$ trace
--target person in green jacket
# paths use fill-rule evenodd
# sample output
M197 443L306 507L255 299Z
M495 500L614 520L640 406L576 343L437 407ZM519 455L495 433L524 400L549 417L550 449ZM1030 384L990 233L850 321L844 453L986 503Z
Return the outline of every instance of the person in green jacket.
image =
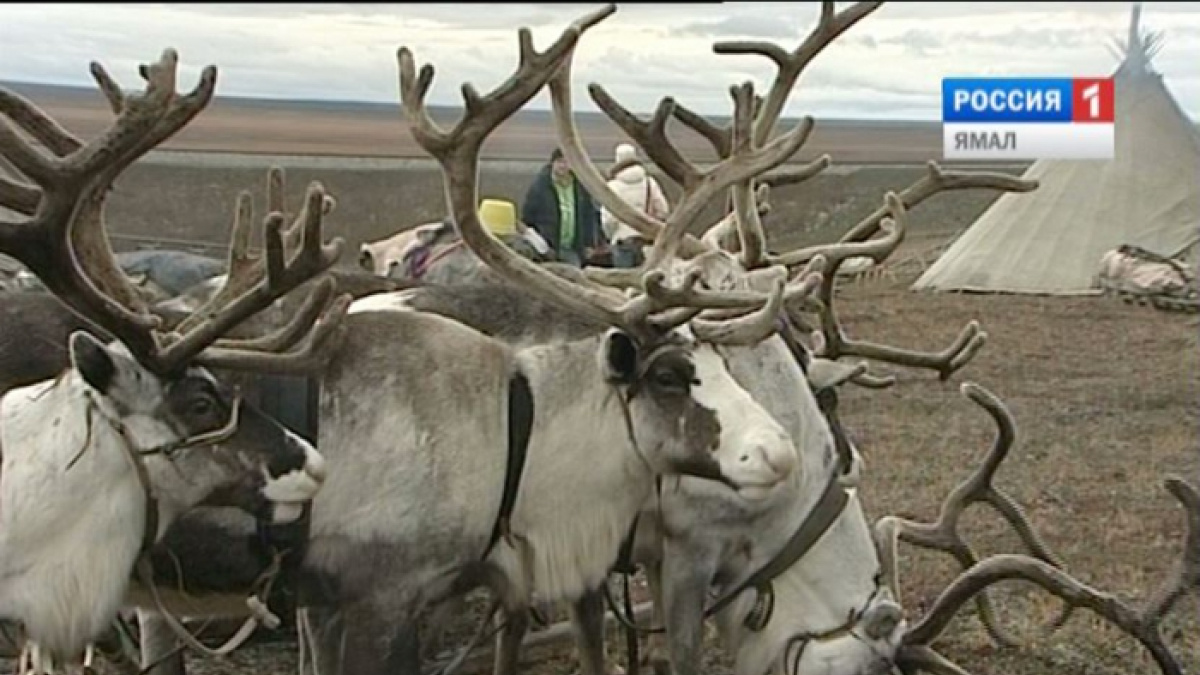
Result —
M535 228L551 247L559 261L580 267L604 242L600 226L600 212L591 196L573 174L559 149L555 149L548 162L539 172L526 192L521 211L521 219L527 225Z

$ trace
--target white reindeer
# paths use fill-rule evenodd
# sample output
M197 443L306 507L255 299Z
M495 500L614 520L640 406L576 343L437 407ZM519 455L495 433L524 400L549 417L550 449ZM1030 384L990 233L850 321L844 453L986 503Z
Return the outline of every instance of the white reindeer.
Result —
M318 283L306 304L279 332L258 339L230 340L220 336L335 263L343 243L321 244L321 187L311 186L303 220L303 247L285 255L280 212L267 217L266 260L248 259L250 196L239 199L230 267L257 268L257 275L240 274L203 308L166 334L117 265L104 233L103 199L121 170L187 122L212 97L216 70L207 68L196 91L180 98L174 91L177 56L169 49L158 63L142 69L148 85L145 95L127 98L97 65L92 70L118 116L110 132L86 144L62 129L31 102L0 88L0 112L16 125L0 124L0 154L36 186L5 180L0 188L0 205L29 219L0 221L0 251L21 261L65 304L116 339L108 345L87 331L75 331L69 339L70 367L54 379L7 391L0 404L0 617L21 622L29 642L23 667L46 674L80 661L86 647L112 620L124 597L136 561L180 515L202 502L236 506L285 522L296 519L325 479L324 461L310 444L241 402L237 393L221 385L204 367L281 371L313 362L345 311L349 298L333 299L333 282Z

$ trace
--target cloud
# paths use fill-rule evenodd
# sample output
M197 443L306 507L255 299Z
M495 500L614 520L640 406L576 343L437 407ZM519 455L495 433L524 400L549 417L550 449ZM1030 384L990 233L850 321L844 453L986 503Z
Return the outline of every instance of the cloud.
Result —
M765 14L755 15L737 14L718 19L693 22L671 31L674 35L725 38L731 37L744 38L790 39L796 36L797 32L792 22Z
M527 26L542 50L591 7L547 4L200 4L159 4L0 5L0 79L91 86L87 63L97 59L126 87L138 85L137 65L156 58L164 47L173 46L181 53L181 87L191 87L203 65L219 65L218 95L398 102L396 49L409 46L420 64L433 63L437 73L429 98L432 104L457 105L464 81L484 92L506 80L517 66L517 27ZM785 110L788 115L911 116L936 120L940 112L941 78L968 75L1093 75L1110 73L1116 64L1105 45L1128 30L1128 3L907 2L887 4L853 27L810 64ZM713 41L736 38L774 41L791 51L814 26L821 12L818 4L745 2L733 4L627 5L582 37L573 62L573 97L577 110L595 110L586 86L598 81L629 108L645 115L667 94L708 115L730 113L729 86L749 80L762 92L776 75L774 64L760 56L721 56L712 52ZM1143 17L1148 27L1166 29L1166 42L1155 62L1186 111L1200 119L1200 3L1146 3ZM548 108L549 96L542 92L530 106Z
M881 45L901 45L908 53L923 57L931 55L943 49L947 41L939 35L928 29L910 29L898 35L886 38L880 41Z

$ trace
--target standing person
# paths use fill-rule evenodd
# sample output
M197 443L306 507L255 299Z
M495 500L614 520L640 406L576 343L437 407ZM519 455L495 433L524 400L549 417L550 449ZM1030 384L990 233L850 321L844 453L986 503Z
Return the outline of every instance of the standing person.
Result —
M537 230L555 253L559 261L580 267L593 253L600 244L600 215L593 199L572 173L560 150L555 148L548 164L541 169L526 192L521 214L522 221Z
M648 174L642 161L638 158L636 148L629 144L619 144L615 152L615 164L610 171L609 188L630 205L646 214L661 220L666 218L669 212L669 204L657 180ZM617 268L638 268L644 261L643 247L648 243L638 231L618 219L606 208L602 208L602 226L605 234L612 245L613 266Z

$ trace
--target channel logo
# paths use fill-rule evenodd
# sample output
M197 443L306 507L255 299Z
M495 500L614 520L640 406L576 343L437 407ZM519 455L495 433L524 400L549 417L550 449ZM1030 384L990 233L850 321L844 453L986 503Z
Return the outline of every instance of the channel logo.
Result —
M1060 159L1112 159L1114 155L1115 133L1115 94L1113 78L1007 78L944 78L942 88L943 151L946 159L1014 160Z

